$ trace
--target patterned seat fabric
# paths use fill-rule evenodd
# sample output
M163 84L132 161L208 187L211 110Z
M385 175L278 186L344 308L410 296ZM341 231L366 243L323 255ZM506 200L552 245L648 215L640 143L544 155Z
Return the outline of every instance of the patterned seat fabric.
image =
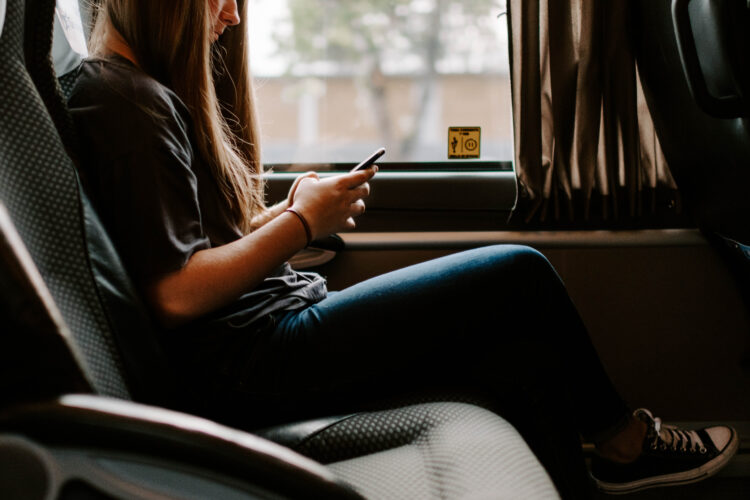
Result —
M154 330L137 298L112 245L80 187L73 161L77 147L72 121L62 98L50 57L55 0L8 0L6 20L0 41L0 200L6 207L36 265L40 270L82 354L82 367L96 392L105 395L128 398L132 396L143 402L167 401L170 393Z
M94 286L81 216L83 206L73 165L62 144L58 130L67 128L59 112L57 124L52 120L46 104L59 111L52 98L44 102L37 90L37 81L42 89L54 84L40 74L34 80L26 68L26 61L36 59L44 50L44 40L28 34L29 42L24 44L24 9L35 13L29 17L41 20L51 17L55 2L29 2L28 7L23 0L8 0L6 21L0 40L0 196L52 294L84 355L84 369L99 393L127 398L129 392L123 376L121 357L116 350L107 319Z
M515 429L495 414L475 406L459 403L428 403L383 411L352 415L312 435L295 448L299 452L325 464L370 499L461 498L530 499L558 498L551 480Z
M71 95L76 79L76 72L70 72L58 78L58 79L63 96L67 99Z
M158 369L160 354L153 341L157 336L143 312L114 249L80 187L71 155L76 149L75 136L50 59L50 53L54 0L8 0L7 18L0 40L0 197L71 332L71 341L82 356L77 361L95 393L127 399L134 398L148 402L150 397L164 405L166 388L159 385L167 377ZM324 463L369 498L556 498L556 493L546 473L515 430L499 416L477 407L458 403L430 403L382 411L355 414L319 429L298 443L297 450Z

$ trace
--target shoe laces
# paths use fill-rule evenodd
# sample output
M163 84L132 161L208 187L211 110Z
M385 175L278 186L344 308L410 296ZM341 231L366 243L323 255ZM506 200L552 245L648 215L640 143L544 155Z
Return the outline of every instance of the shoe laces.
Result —
M650 439L649 445L652 450L657 450L687 453L687 452L704 454L708 451L701 438L695 430L685 430L673 425L669 425L663 424L661 419L652 415L651 412L645 409L640 409L637 413L641 419L646 421L649 426L649 430L647 434L647 439Z

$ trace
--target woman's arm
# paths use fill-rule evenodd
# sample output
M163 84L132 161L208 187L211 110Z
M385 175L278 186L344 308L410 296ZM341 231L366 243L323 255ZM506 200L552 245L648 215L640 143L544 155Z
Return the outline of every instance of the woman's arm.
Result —
M183 268L159 279L150 287L148 300L164 326L173 327L227 305L257 286L276 269L307 244L306 231L295 214L282 213L251 233L238 240L223 246L202 250L194 254ZM369 181L378 169L373 169L321 179L309 175L298 183L292 207L308 221L314 239L336 232L354 228L354 218L364 212L364 199L369 193Z
M255 231L283 213L287 209L291 207L291 203L288 198L283 201L265 209L254 217L251 222L250 230Z

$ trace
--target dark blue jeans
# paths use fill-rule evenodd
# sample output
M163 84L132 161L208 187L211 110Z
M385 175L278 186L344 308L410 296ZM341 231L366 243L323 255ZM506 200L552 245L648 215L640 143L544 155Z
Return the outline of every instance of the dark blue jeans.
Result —
M379 276L334 293L317 305L271 317L267 326L235 343L224 359L210 404L230 419L251 419L261 413L277 421L311 417L319 414L363 408L392 397L434 391L455 394L480 394L487 406L497 410L520 430L566 497L580 494L585 483L579 433L594 441L604 439L621 428L630 413L606 374L581 320L556 272L541 253L526 247L505 245L486 247L451 255Z

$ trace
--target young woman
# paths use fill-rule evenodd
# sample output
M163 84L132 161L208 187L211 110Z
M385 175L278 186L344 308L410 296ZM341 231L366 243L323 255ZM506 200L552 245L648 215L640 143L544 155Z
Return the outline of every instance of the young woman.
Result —
M246 29L234 29L248 5L234 0L102 0L91 42L93 58L83 62L69 106L85 145L81 177L140 292L165 331L166 345L194 396L195 411L232 424L247 427L337 410L336 401L345 401L342 411L382 398L457 386L480 390L525 436L564 496L580 498L587 490L578 432L598 445L593 473L600 487L619 492L696 480L721 468L737 449L737 433L725 426L689 432L664 426L645 409L632 414L612 386L560 279L542 254L521 246L495 246L463 252L384 275L331 294L320 275L293 271L285 261L318 237L353 228L378 167L322 179L310 172L297 178L284 203L265 207L258 128L248 66Z

